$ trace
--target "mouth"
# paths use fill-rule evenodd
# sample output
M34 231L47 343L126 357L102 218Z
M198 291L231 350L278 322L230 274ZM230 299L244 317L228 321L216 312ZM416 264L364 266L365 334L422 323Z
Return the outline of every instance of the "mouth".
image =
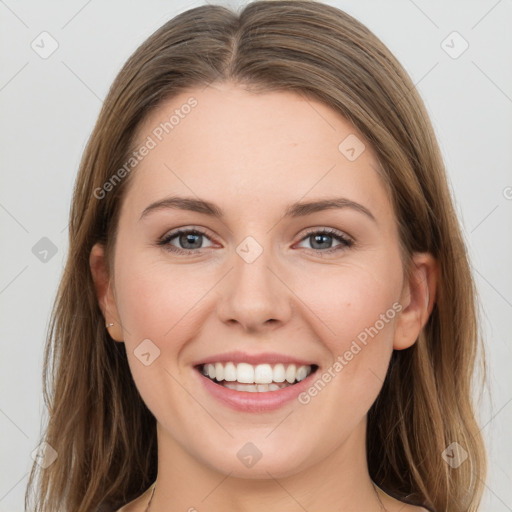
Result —
M318 370L317 364L305 365L287 364L283 363L271 364L262 364L254 365L242 362L236 364L232 362L217 362L197 365L195 368L201 375L207 378L215 384L222 387L239 392L260 393L275 392L296 385Z

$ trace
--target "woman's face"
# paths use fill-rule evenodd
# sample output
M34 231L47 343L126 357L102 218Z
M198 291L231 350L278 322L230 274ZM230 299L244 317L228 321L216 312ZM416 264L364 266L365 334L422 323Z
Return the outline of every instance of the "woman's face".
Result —
M336 452L348 454L364 445L366 414L381 389L393 348L405 348L416 339L400 322L410 301L408 283L404 282L397 227L389 198L377 172L376 155L346 120L323 104L286 92L254 94L232 84L215 84L205 88L192 89L159 106L138 130L138 163L124 199L119 222L110 292L104 297L106 322L116 322L110 333L125 344L130 367L139 392L158 422L159 444L172 454L233 476L254 477L287 476L312 466ZM210 362L213 376L246 381L236 390L214 382L200 371L203 362ZM296 206L328 200L338 201L329 208ZM307 368L293 372L292 362ZM248 384L256 378L262 386Z

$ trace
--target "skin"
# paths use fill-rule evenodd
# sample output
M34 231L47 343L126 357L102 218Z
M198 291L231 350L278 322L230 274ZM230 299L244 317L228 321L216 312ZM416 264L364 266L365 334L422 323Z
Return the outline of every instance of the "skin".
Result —
M132 375L140 393L157 420L158 450L158 481L150 510L253 511L337 510L378 512L381 508L368 473L365 446L367 412L380 391L393 349L404 350L413 344L431 312L436 283L436 261L428 254L414 254L413 276L406 281L400 255L397 224L387 192L377 172L378 162L369 144L356 160L350 162L337 148L350 133L361 137L351 124L329 107L288 92L254 94L235 84L216 84L187 91L160 105L138 130L140 143L192 95L199 104L138 164L124 198L114 256L113 275L108 274L103 246L96 244L91 251L90 264L100 304L113 339L125 343ZM221 405L202 388L192 365L203 357L237 349L256 354L265 351L294 355L319 364L319 375L350 348L352 341L398 302L402 309L306 406L294 400L275 411L262 413L238 412ZM147 205L171 195L208 199L226 211L222 220L201 213L171 209L156 210L139 220ZM284 218L285 207L294 202L322 199L340 195L368 208L376 221L352 208L324 210L301 218ZM196 244L176 236L169 244L193 255L175 254L156 244L159 238L178 228L195 228L207 232ZM333 237L317 246L307 228L333 228L355 240L350 248ZM235 250L248 235L254 238L264 250L254 262L248 264ZM160 356L146 367L133 353L143 339L149 339L160 349ZM238 450L250 440L263 455L252 468L245 467L237 457ZM379 490L380 498L388 511L424 510L397 501ZM131 512L146 510L148 492L119 510ZM336 247L336 252L321 256L326 250Z

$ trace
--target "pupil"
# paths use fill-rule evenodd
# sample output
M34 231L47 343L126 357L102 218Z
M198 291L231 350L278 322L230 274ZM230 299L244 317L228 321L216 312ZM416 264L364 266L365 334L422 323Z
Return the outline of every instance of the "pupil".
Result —
M200 244L200 240L201 234L187 233L189 234L182 234L180 238L180 243L182 246L185 245L185 248L193 248L191 249L200 248L201 242ZM194 239L195 237L196 246L191 247L187 246L188 242L194 244Z
M324 243L329 240L325 240L331 238L331 236L326 234L318 234L312 236L314 240L313 244L312 242L312 247L315 248L315 244L320 243L318 244ZM321 248L323 247L318 247Z

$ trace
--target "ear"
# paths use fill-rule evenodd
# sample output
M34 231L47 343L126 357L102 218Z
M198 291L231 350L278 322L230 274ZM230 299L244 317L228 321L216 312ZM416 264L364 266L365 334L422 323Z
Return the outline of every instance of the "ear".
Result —
M436 260L430 253L415 253L412 258L412 265L411 274L404 284L400 301L403 308L397 318L393 348L397 350L407 349L415 343L422 329L426 323L432 311L435 300L438 277L438 269Z
M89 263L100 309L102 310L106 325L113 323L114 325L106 328L113 339L120 342L123 342L123 335L111 282L108 269L104 246L102 244L96 243L93 247L90 254Z

